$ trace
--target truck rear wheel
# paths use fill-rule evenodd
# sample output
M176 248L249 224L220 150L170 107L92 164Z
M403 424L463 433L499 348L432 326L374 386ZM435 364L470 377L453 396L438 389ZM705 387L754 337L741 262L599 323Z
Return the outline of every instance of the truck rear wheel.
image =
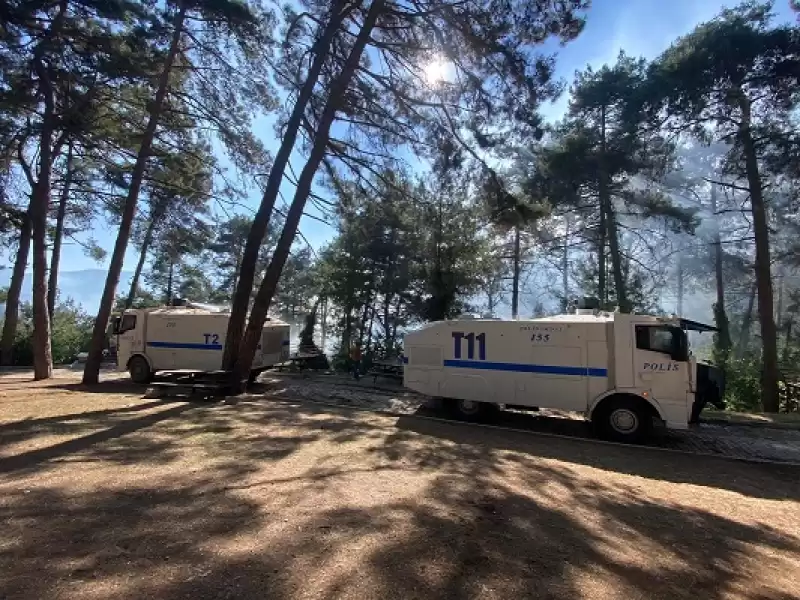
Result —
M132 382L139 384L147 384L151 382L153 374L146 360L140 356L135 356L128 362L128 369Z
M606 399L597 407L592 415L592 422L593 428L598 435L604 439L626 443L640 443L648 439L652 433L653 423L653 415L651 410L644 400L630 396L613 396Z
M497 410L496 405L488 403L468 400L446 399L446 407L451 415L461 420L474 422L487 421Z

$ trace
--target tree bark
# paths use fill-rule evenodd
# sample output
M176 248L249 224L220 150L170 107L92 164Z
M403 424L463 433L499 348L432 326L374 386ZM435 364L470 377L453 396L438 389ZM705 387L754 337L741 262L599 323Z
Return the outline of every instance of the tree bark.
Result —
M51 320L54 314L57 295L58 277L66 211L71 183L73 166L73 143L71 140L68 145L63 186L57 210L55 229L51 254L51 260L48 287L48 313Z
M167 306L171 306L174 295L173 290L174 260L170 259L168 273L167 283L165 293L165 303Z
M512 319L518 319L519 290L520 272L521 272L520 263L520 255L521 247L520 240L521 234L519 222L517 223L514 228L513 268L512 285L512 296L511 303Z
M150 155L153 141L162 112L169 85L170 76L175 59L179 51L188 5L182 0L178 2L178 11L173 20L173 32L167 56L159 77L157 90L149 112L149 116L132 174L128 193L126 199L98 313L94 325L91 342L83 377L83 384L94 384L98 382L103 350L106 344L106 333L113 305L133 222L136 212L138 198Z
M626 313L631 311L628 305L625 284L625 278L623 272L615 214L610 193L610 188L605 164L607 151L606 132L606 105L601 107L601 150L599 160L599 172L598 191L601 219L601 229L607 238L610 252L617 304L620 311ZM605 256L601 264L601 276L605 285ZM606 225L603 231L602 224Z
M328 301L326 297L322 297L321 322L321 343L320 347L323 353L323 354L327 354L326 346L327 340L327 329L328 307Z
M743 92L740 96L740 105L742 113L742 122L738 133L742 145L751 203L755 241L755 270L758 300L758 310L762 342L763 379L762 384L762 404L764 412L779 412L778 381L777 331L774 318L773 287L770 262L769 233L768 221L756 151L750 127L751 119L750 102Z
M321 36L312 47L313 58L306 80L301 88L284 132L281 144L273 162L259 208L254 218L248 235L238 273L226 335L227 342L224 349L222 365L222 369L232 369L237 361L240 344L234 342L242 340L249 305L254 285L255 276L262 243L267 232L284 173L294 147L299 129L302 123L306 108L312 97L314 90L335 37L349 11L345 9L345 1L336 0L331 16Z
M679 252L677 258L677 300L676 313L679 317L683 316L684 283L683 260L682 252Z
M341 71L332 84L314 139L314 143L309 158L298 179L295 194L287 214L284 227L263 281L256 296L234 370L234 384L238 390L247 378L266 317L279 279L295 238L298 226L317 170L325 154L329 139L330 129L342 100L349 86L377 20L385 7L385 0L373 0L351 50ZM232 342L237 338L226 338Z
M743 358L749 345L750 330L752 321L752 316L757 292L757 288L756 284L753 284L750 291L747 308L743 317L742 324L737 347L737 358Z
M32 230L32 257L33 261L32 288L33 327L32 340L34 371L34 380L49 379L52 375L52 364L50 322L48 307L47 266L47 235L53 150L52 146L54 130L55 108L54 92L48 69L40 55L34 59L34 68L39 78L40 90L44 99L44 108L39 140L39 154L38 179L33 187L30 208L30 215Z
M30 216L26 211L20 233L17 251L5 305L3 330L0 345L0 365L7 366L13 366L13 347L19 320L19 302L30 249L32 233Z
M615 289L615 293L619 310L624 313L629 313L631 309L627 298L625 277L623 271L621 255L615 215L609 201L609 205L605 207L607 211L606 221L609 247L611 258Z
M724 367L730 355L731 343L730 328L725 306L725 285L723 273L723 254L720 231L716 224L717 202L717 191L716 186L712 184L711 189L711 205L712 215L715 215L715 226L713 236L713 242L715 275L716 301L714 309L715 323L718 329L716 340L717 349Z
M564 220L565 226L564 242L562 258L562 284L563 296L562 311L566 314L569 304L569 248L570 222L568 214Z

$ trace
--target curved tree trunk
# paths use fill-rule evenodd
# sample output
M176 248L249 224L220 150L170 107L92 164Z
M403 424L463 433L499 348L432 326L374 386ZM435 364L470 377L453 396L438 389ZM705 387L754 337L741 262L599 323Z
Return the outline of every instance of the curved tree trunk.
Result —
M58 277L66 211L71 183L73 165L73 143L70 141L68 145L63 186L57 210L56 221L51 254L51 260L48 287L48 313L51 320L52 320L54 313L57 295Z
M118 233L113 252L97 317L94 324L91 343L83 376L83 383L88 384L98 383L103 350L105 346L107 329L123 264L140 191L157 127L162 114L173 64L178 53L188 5L180 0L178 10L173 21L173 32L168 53L161 73L159 77L157 90L149 112L149 116L132 174Z
M283 134L281 144L273 162L261 202L250 229L241 261L227 329L222 365L222 369L232 369L237 360L240 345L232 342L242 339L257 268L261 247L268 230L272 212L279 192L285 170L293 150L306 108L311 98L334 39L350 9L343 0L336 0L331 16L321 36L312 47L313 58L306 80L301 88Z
M234 385L239 388L248 375L275 290L295 237L300 220L318 168L326 152L329 139L330 129L341 101L349 86L377 20L385 7L385 0L373 0L342 70L332 85L318 126L310 156L298 179L295 194L287 214L285 224L271 261L255 299L245 334L239 349L239 355L233 371ZM235 339L228 338L229 343L233 343Z
M13 347L19 320L19 301L30 249L32 233L30 216L26 211L20 232L19 241L12 274L5 304L4 319L2 335L0 342L0 366L13 366Z

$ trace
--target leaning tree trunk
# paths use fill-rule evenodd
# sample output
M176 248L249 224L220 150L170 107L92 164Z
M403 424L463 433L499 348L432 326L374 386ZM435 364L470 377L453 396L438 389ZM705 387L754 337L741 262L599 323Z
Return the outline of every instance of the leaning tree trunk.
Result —
M10 367L13 363L13 349L19 318L19 301L29 254L32 233L30 216L26 211L20 232L17 252L5 304L3 329L0 344L0 365Z
M162 112L169 85L170 74L179 49L187 11L187 3L180 0L178 10L173 21L173 32L168 53L159 77L157 91L150 108L148 122L143 134L141 143L132 173L128 191L98 313L94 325L91 342L83 377L83 384L93 384L98 382L103 350L106 342L106 333L111 313L135 214L140 191L156 131Z
M309 158L298 179L295 194L286 217L284 227L263 281L256 296L234 370L234 385L239 388L248 375L275 290L296 235L297 229L317 170L325 154L328 145L330 129L338 109L359 64L366 45L377 20L385 6L385 0L374 0L370 6L360 30L340 74L334 81L320 119ZM231 346L236 338L231 338L229 329L228 339Z
M740 101L743 116L739 136L744 154L751 204L755 242L755 270L758 299L758 310L762 342L763 375L762 380L762 404L765 412L779 412L778 379L777 332L774 318L773 289L770 260L768 220L757 156L750 126L750 101L742 94Z
M71 183L73 166L73 143L71 140L68 145L64 178L62 189L57 210L55 229L53 239L53 245L51 253L51 260L48 287L48 313L51 320L54 314L57 295L58 277L66 211Z
M312 47L313 59L304 83L300 90L291 114L285 128L280 146L273 162L259 208L254 217L241 260L227 328L222 364L223 369L232 369L237 360L240 345L236 342L242 339L257 268L261 247L266 234L285 171L295 144L298 132L302 124L306 108L313 95L314 90L335 37L350 9L345 10L345 1L336 0L331 16L321 36Z

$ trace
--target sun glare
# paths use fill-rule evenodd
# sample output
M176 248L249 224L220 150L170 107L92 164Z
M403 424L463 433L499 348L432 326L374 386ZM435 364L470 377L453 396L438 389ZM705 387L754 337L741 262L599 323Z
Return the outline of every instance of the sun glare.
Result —
M447 64L438 57L431 60L425 67L425 78L427 83L431 85L436 84L442 81L446 78L447 70Z

